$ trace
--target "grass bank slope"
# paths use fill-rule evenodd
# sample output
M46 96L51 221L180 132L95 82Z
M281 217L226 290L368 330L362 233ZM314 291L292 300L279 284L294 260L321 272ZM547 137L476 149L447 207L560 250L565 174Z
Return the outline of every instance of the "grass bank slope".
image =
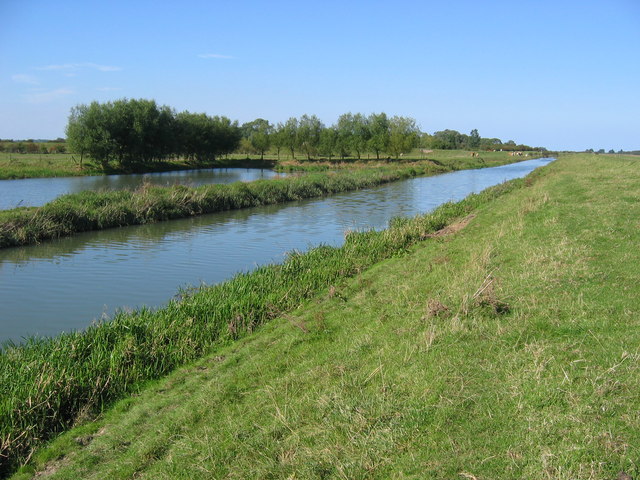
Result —
M456 233L432 235L351 279L339 279L300 309L275 319L256 332L150 386L140 396L124 400L97 420L69 432L38 453L16 478L31 478L37 470L43 478L343 478L592 479L637 478L640 473L640 301L640 170L636 159L570 156L552 164L526 186L478 207Z

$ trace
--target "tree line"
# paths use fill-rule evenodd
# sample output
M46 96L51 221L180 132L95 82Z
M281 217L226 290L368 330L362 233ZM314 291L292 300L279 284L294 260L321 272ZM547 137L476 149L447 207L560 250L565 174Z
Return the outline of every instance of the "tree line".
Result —
M241 125L243 136L240 149L245 152L254 152L260 154L262 159L267 151L273 150L279 158L282 151L287 151L294 159L297 153L309 159L319 156L328 158L339 157L343 159L350 157L362 158L365 154L372 153L379 159L385 153L396 158L419 145L420 132L415 120L408 117L397 116L389 117L384 113L368 115L347 113L340 116L335 124L327 127L316 115L303 115L299 118L292 117L285 122L273 125L263 118Z
M72 109L66 129L67 143L70 150L80 155L81 159L86 155L98 162L104 168L116 164L121 167L131 166L135 164L162 161L172 157L183 157L203 163L224 154L232 152L238 147L241 137L240 129L237 123L223 116L209 116L203 113L192 113L187 111L178 113L166 106L158 106L155 101L142 99L123 99L105 103L92 102L88 105L78 105Z
M0 153L39 154L66 153L65 139L58 138L58 139L52 141L44 140L37 140L30 139L22 141L4 140L0 140Z
M399 116L389 116L385 113L373 113L369 115L347 113L340 116L333 125L327 126L315 115L306 115L275 124L261 118L240 125L226 117L185 111L179 113L167 106L158 106L155 101L142 99L122 99L111 102L84 104L72 108L66 130L68 149L83 158L88 156L105 168L110 166L129 167L142 163L157 162L180 156L201 165L215 160L220 156L238 151L247 154L259 154L262 160L267 152L274 152L279 159L283 151L295 159L297 155L310 159L318 156L331 159L368 156L397 158L417 147L435 149L488 149L529 150L533 148L510 141L504 144L498 139L485 139L474 129L467 135L451 130L436 132L432 135L421 132L414 118Z

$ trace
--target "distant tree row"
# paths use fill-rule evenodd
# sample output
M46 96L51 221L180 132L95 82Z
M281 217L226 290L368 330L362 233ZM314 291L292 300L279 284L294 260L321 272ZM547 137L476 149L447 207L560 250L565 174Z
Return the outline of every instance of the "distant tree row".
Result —
M203 163L214 159L218 156L237 150L241 139L241 133L237 122L233 122L227 118L187 112L178 113L166 106L159 106L152 100L123 99L112 102L103 103L93 102L89 105L79 105L72 108L66 131L69 149L82 157L86 155L99 162L104 169L114 164L120 167L131 167L137 164L161 161L174 156L183 157Z
M112 102L84 104L72 108L66 130L68 150L80 155L80 162L87 155L106 169L110 166L131 167L141 163L158 162L173 157L181 157L204 165L222 155L234 152L259 154L262 159L267 152L274 152L279 158L283 151L294 158L298 155L310 159L315 157L340 158L369 156L398 158L417 147L425 149L511 150L545 150L517 144L511 140L505 143L496 138L482 138L476 128L467 135L454 130L443 130L432 134L422 133L413 118L400 116L389 117L385 112L367 115L347 113L340 116L333 125L327 126L315 115L303 115L274 125L267 120L260 118L242 125L223 116L209 116L203 113L177 112L166 106L158 106L153 100L137 99L123 99Z
M611 154L616 154L614 153L623 154L640 155L640 151L625 151L621 149L617 152L615 152L612 148L605 153ZM595 149L588 149L584 151L587 153L604 154L606 149L593 150Z
M66 147L63 139L58 139L54 141L35 141L30 139L28 140L15 142L11 140L0 140L0 152L26 154L24 153L37 154L64 153L66 152Z
M243 139L241 149L245 152L256 152L262 156L273 148L279 159L281 151L287 151L294 159L297 152L309 159L316 156L331 158L336 157L345 158L354 156L359 159L368 152L374 153L377 159L385 153L398 158L401 154L409 152L419 144L420 132L414 119L406 117L395 116L390 118L384 113L368 115L347 113L340 116L335 124L327 127L314 115L304 115L299 118L292 117L285 122L273 125L263 118L241 125Z
M423 134L421 140L421 147L433 149L456 149L481 150L527 151L528 150L545 151L546 149L542 147L532 147L521 144L517 144L512 140L503 143L499 138L481 138L477 129L473 129L469 135L463 134L455 130L449 130L437 131L433 135Z

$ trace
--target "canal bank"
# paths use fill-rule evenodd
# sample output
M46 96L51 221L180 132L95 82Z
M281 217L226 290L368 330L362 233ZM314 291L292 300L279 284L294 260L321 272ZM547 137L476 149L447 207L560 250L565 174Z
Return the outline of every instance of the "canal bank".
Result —
M41 441L73 422L80 411L89 414L118 398L137 390L144 381L160 376L254 330L267 321L295 308L312 297L350 276L360 273L375 263L402 253L449 223L509 192L524 186L527 181L520 179L498 185L456 203L446 203L429 214L393 222L390 228L381 231L351 232L342 247L321 246L303 254L291 253L283 264L259 267L251 273L238 275L231 280L199 291L154 312L147 310L118 314L109 322L92 326L82 332L61 335L49 340L31 341L25 345L6 348L0 357L0 371L4 379L12 379L1 384L4 401L0 412L2 443L0 454L11 459L9 466L13 466ZM32 406L26 413L21 407L27 403Z
M12 340L16 342L33 335L48 336L85 328L93 322L111 318L119 310L133 310L145 306L158 309L182 289L198 288L202 284L212 285L231 278L235 273L250 271L261 265L283 262L288 251L303 251L318 245L341 246L348 231L385 228L391 219L428 212L444 202L460 200L469 194L510 179L524 176L533 169L548 163L549 159L539 159L491 168L459 171L430 177L421 177L319 199L303 200L286 204L222 212L185 219L85 233L37 245L0 250L0 302L3 306L0 316L0 341Z

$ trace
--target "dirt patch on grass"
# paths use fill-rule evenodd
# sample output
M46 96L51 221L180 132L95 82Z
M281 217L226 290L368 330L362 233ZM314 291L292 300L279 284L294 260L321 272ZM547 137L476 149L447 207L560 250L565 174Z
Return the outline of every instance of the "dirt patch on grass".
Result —
M446 236L454 234L458 232L467 226L476 216L475 214L470 214L464 218L445 227L433 233L423 235L423 238L432 238Z

